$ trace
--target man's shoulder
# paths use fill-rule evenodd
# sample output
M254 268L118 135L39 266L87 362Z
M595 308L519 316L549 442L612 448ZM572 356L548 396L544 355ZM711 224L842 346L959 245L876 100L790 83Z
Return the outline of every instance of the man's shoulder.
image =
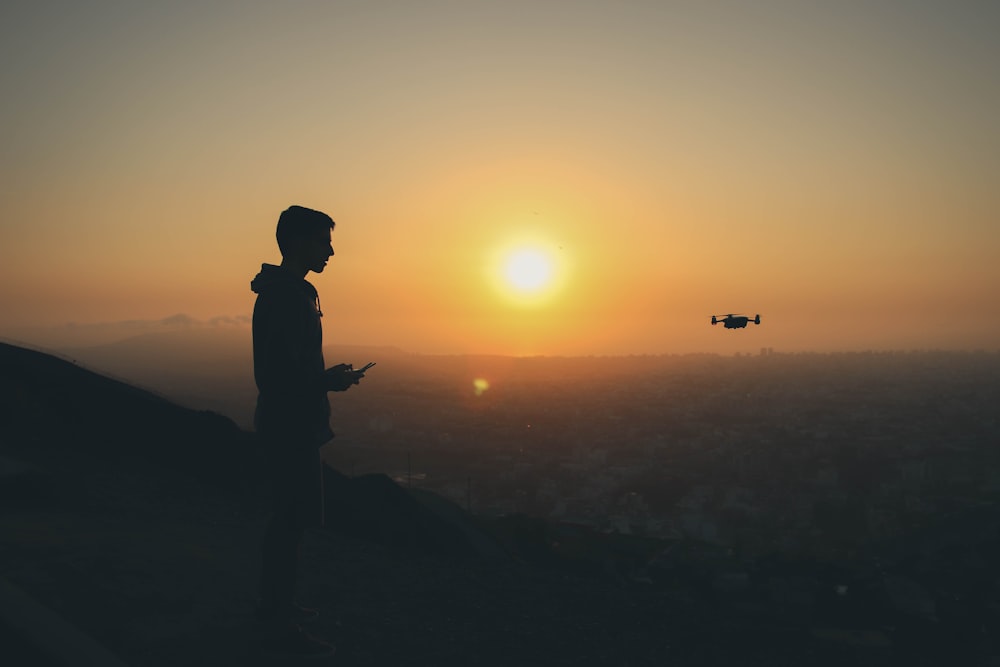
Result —
M288 321L304 308L301 296L289 291L270 290L264 293L258 294L254 305L253 316L254 321L267 320L277 320Z
M275 291L269 290L264 293L258 294L253 311L253 322L259 326L263 325L269 328L276 327L284 328L289 327L308 327L310 322L318 312L315 300L299 290L287 290Z
M294 284L277 284L270 287L257 293L256 303L275 304L280 304L284 303L293 304L298 304L310 300L308 294L298 286Z

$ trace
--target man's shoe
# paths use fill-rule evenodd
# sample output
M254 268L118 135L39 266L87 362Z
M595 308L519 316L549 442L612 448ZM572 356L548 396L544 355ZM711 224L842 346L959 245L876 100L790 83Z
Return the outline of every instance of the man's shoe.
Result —
M266 634L263 638L262 642L264 650L270 653L303 657L325 657L332 656L335 652L335 647L331 644L310 635L297 626L291 626L280 632Z

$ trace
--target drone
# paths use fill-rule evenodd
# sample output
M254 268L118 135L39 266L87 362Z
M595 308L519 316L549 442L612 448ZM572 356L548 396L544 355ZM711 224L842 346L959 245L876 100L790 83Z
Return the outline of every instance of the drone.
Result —
M712 315L710 324L715 325L721 321L726 329L745 328L751 322L758 325L760 324L760 315L758 314L752 319L748 316L729 314L724 317Z

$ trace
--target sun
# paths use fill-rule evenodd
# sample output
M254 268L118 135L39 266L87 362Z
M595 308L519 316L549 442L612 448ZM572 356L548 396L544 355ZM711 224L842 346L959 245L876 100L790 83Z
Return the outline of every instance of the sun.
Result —
M567 295L573 272L572 255L566 250L563 242L554 240L537 230L512 231L505 241L498 241L487 250L482 265L483 276L503 305L515 308L533 310L554 305Z
M551 257L538 248L521 248L512 251L506 259L503 268L503 276L509 286L515 290L526 294L535 293L551 284L554 272L554 263Z
M564 292L571 272L567 255L560 245L550 242L535 234L522 234L504 244L496 246L491 253L491 258L484 267L489 281L504 302L515 307L532 309L549 305Z

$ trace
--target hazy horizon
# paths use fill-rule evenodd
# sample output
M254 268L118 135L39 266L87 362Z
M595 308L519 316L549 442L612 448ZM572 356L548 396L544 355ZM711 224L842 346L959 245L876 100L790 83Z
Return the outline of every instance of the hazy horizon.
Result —
M567 345L565 349L556 348L541 352L510 353L487 348L477 349L473 343L451 348L434 344L421 346L390 337L371 339L335 337L328 334L324 337L324 348L390 348L406 354L423 355L480 355L514 357L580 357L707 354L722 355L754 355L766 350L772 353L832 353L950 351L958 352L1000 351L1000 344L995 339L983 340L984 344L961 346L906 344L905 340L882 340L858 341L852 346L848 340L825 346L810 346L808 341L790 341L785 337L761 333L753 336L755 325L751 322L747 329L725 330L721 323L713 327L707 317L698 323L707 330L704 336L692 345L643 350L630 348L594 350ZM248 350L252 344L251 315L217 316L203 321L178 312L168 317L154 320L126 320L114 322L70 322L60 325L25 327L0 327L0 340L12 344L34 347L57 354L67 350L82 350L124 343L134 338L163 334L175 341L180 340L176 335L193 334L225 335L227 340L245 341Z
M393 413L392 402L402 395L474 411L493 403L482 395L516 397L524 391L576 391L577 401L649 390L652 382L691 383L691 387L718 384L717 390L757 392L768 386L775 391L789 391L791 385L827 382L832 374L856 375L871 392L881 381L879 367L920 374L922 369L966 368L982 374L1000 358L1000 350L961 351L940 349L908 350L783 350L779 348L731 349L727 352L676 352L659 354L585 355L558 354L521 357L483 353L429 353L374 343L341 341L323 345L327 363L351 362L358 366L371 361L377 364L364 382L364 390L334 397L338 424L361 403L378 413ZM150 392L186 407L225 414L244 428L251 429L257 393L253 375L252 348L249 326L200 324L175 316L163 322L129 322L120 327L92 327L90 344L61 345L56 341L29 343L0 336L0 343L19 344L60 358L82 368ZM934 399L946 403L956 398L944 390ZM108 338L111 329L120 333L126 328L132 335ZM366 430L355 424L350 430L358 435ZM951 372L955 378L965 373Z

